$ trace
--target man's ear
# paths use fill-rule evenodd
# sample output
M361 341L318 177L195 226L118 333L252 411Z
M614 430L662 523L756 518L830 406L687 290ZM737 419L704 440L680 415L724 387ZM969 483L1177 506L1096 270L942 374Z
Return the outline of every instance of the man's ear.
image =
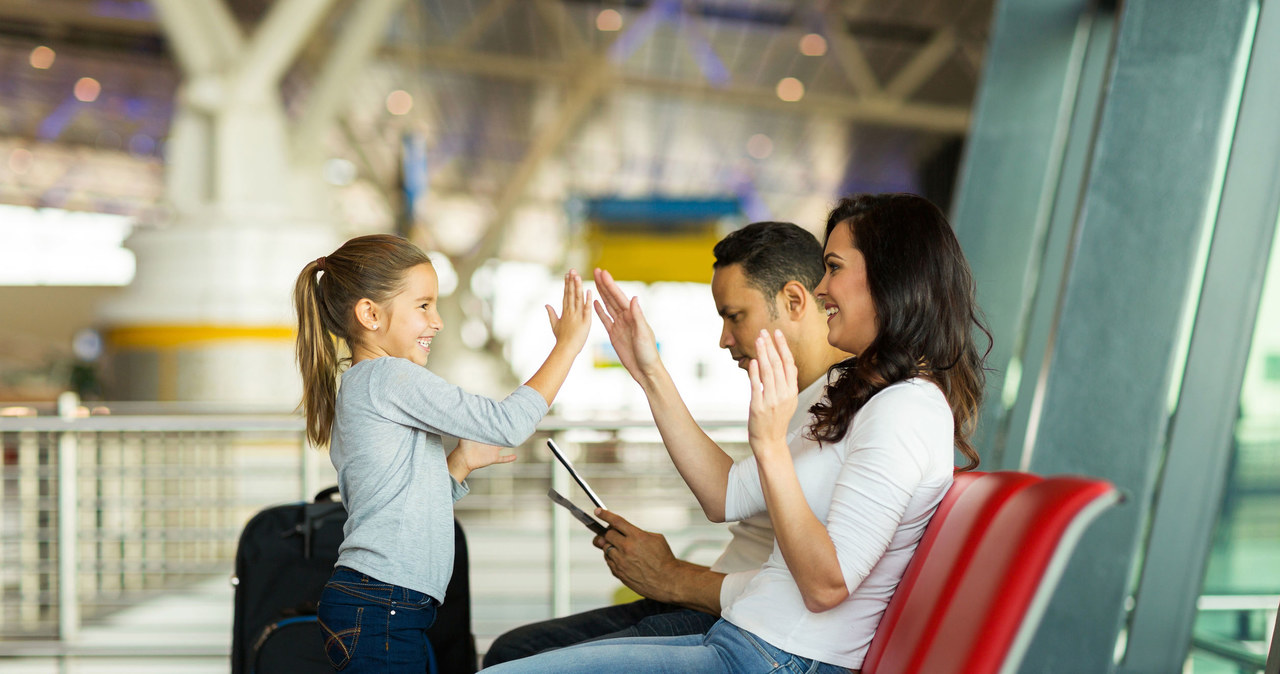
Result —
M381 311L377 304L367 298L362 298L354 305L354 310L357 321L364 329L373 331L381 327Z
M780 294L780 298L783 303L783 308L792 320L799 320L814 301L812 296L800 282L793 280L785 284Z

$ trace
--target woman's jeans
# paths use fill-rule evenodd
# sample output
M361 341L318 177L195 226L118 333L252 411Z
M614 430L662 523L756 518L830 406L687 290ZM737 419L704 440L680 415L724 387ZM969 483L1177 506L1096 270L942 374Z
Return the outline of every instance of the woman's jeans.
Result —
M356 674L368 672L427 672L431 650L425 633L436 618L437 604L435 599L423 593L382 582L346 567L337 567L321 594L318 615L326 656L335 670Z
M707 634L669 637L638 637L589 642L505 663L483 670L485 674L510 674L522 672L572 673L597 674L601 672L621 672L686 674L690 672L715 672L727 674L771 673L804 674L848 674L848 669L796 656L774 647L763 640L720 619Z

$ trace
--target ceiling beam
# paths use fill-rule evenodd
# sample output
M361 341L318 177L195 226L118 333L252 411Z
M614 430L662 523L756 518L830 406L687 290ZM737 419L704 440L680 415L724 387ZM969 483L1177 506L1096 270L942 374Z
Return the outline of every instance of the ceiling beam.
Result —
M617 88L634 89L724 104L741 105L802 114L827 115L848 120L893 127L912 128L947 133L965 133L970 119L970 108L883 99L807 93L803 100L793 103L781 101L770 88L738 85L714 87L700 81L666 79L618 72L614 70ZM582 66L564 63L441 47L413 47L395 46L384 51L391 57L407 59L421 67L460 72L486 77L519 81L569 81Z

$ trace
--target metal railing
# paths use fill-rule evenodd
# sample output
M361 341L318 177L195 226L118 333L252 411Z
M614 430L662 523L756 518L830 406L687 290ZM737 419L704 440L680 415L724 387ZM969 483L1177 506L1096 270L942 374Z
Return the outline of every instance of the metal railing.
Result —
M29 415L32 410L0 409L0 513L0 655L82 656L219 656L228 651L231 604L226 601L226 639L128 643L81 638L85 629L100 629L128 610L211 584L222 585L232 572L238 535L247 519L269 504L307 499L336 480L326 455L307 446L300 417L283 413L118 414L119 405L90 410L64 399L59 415ZM568 496L577 494L565 471L554 468L541 440L554 435L613 509L632 515L645 511L674 530L673 547L706 538L725 540L723 528L708 523L669 460L651 421L569 421L547 418L523 449L517 463L491 469L471 480L472 494L456 505L471 542L473 605L491 578L517 573L542 577L488 603L497 608L486 619L482 607L474 611L480 643L525 619L567 614L600 597L598 592L582 598L580 588L612 580L587 543L591 534L545 498L549 484ZM705 424L733 455L748 453L741 420ZM485 547L502 547L514 531L528 541L516 565ZM529 605L526 616L513 615L508 623L501 612L522 601ZM590 578L580 570L590 564Z

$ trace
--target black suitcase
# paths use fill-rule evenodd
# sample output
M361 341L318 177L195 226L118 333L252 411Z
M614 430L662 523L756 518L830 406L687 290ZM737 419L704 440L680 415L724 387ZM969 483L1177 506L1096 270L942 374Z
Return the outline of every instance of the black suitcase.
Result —
M324 656L316 614L317 602L335 564L347 514L342 504L333 500L337 486L318 493L314 502L268 507L250 519L240 537L235 564L235 592L231 665L232 674L323 674L333 671ZM475 643L471 628L467 548L463 531L455 520L455 561L445 603L439 607L436 622L427 633L434 651L430 672L444 674L474 674L477 670Z

